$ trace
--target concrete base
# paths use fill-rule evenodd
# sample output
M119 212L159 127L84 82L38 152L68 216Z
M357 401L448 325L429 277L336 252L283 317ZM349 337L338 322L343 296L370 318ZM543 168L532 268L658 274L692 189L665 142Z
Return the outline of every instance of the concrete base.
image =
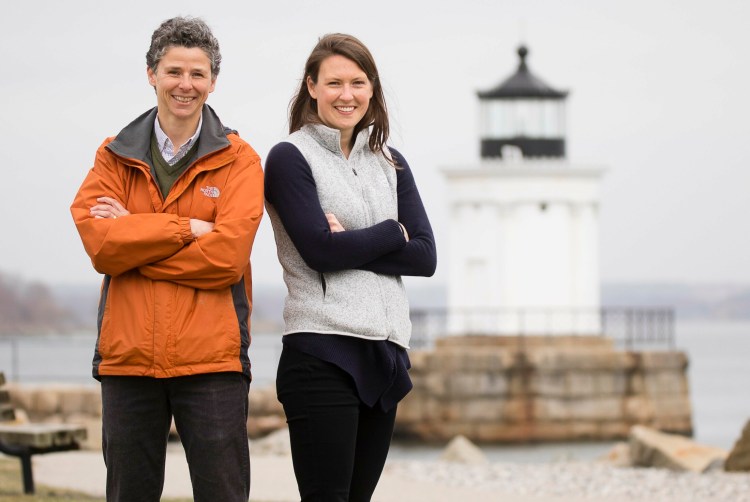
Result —
M626 438L631 426L639 424L674 433L692 436L692 423L687 378L687 358L684 352L628 352L616 350L607 338L596 336L546 337L467 336L440 339L434 350L411 353L414 388L398 408L396 434L428 441L446 441L459 434L477 442L508 442L606 440Z

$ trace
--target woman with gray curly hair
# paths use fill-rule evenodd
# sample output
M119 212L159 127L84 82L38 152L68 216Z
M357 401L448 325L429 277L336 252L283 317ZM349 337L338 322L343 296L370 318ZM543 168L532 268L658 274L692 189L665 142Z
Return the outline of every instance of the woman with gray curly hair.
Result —
M258 155L235 131L224 126L206 100L215 87L221 61L218 41L201 19L177 17L166 21L155 31L146 57L148 81L156 92L157 106L136 118L116 136L105 140L70 209L93 267L104 275L99 306L98 336L93 359L93 376L101 382L103 420L103 452L107 470L107 501L160 501L164 480L167 439L172 419L184 445L196 501L247 502L250 485L249 453L246 427L250 370L248 355L251 294L249 254L263 211L263 175Z

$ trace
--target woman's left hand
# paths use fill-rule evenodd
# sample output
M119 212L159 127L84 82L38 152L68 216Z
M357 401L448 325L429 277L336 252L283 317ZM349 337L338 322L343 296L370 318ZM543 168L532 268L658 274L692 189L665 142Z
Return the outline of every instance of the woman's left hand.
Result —
M338 232L342 232L346 230L340 223L336 217L333 213L325 213L329 226L331 232L335 233Z

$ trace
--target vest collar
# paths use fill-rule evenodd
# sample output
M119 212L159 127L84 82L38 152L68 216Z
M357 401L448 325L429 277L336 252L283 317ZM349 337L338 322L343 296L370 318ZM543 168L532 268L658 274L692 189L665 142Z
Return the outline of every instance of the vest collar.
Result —
M344 155L341 149L341 134L339 130L319 123L311 123L304 126L300 129L310 136L319 144L326 149L336 154ZM369 135L369 129L367 128L359 132L355 140L355 143L349 155L350 158L364 148L369 147L368 143Z

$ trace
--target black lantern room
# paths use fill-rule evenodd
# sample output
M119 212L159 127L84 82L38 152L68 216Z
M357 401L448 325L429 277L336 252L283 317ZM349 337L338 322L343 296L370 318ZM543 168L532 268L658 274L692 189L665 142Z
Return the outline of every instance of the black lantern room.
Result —
M565 133L566 125L565 102L568 92L555 90L530 72L526 60L529 50L524 46L520 46L517 50L520 60L517 72L491 90L477 93L480 100L481 157L486 158L508 157L519 153L524 157L546 157L561 158L565 157Z

